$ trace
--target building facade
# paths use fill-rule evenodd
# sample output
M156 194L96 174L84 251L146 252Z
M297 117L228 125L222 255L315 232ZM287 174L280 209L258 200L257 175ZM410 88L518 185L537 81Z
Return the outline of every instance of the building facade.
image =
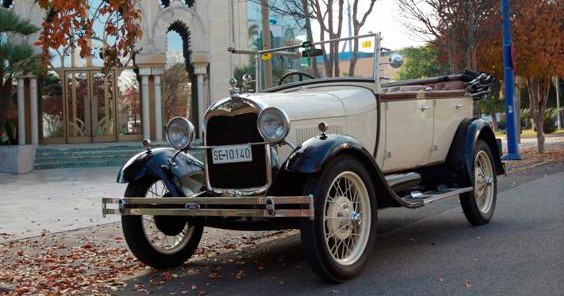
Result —
M197 127L207 107L213 102L227 95L228 81L234 70L246 62L245 58L227 53L227 47L247 48L249 40L248 34L247 1L232 0L137 0L137 4L142 14L141 20L142 36L135 46L140 50L122 69L112 69L110 75L103 75L101 61L94 56L82 60L71 50L52 51L53 58L47 75L40 77L28 74L17 76L18 139L19 145L60 144L137 141L146 138L156 141L163 141L163 128L166 123L163 114L163 90L167 82L163 76L167 61L167 33L175 30L183 39L183 54L191 83L190 99L191 117ZM32 0L3 0L2 5L39 27L47 14ZM32 45L38 39L38 33L15 41ZM92 48L101 48L93 40ZM36 52L40 53L40 48L35 47Z

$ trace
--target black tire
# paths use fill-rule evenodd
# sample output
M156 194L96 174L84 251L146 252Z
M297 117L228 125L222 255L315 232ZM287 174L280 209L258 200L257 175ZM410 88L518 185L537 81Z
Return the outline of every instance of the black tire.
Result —
M375 243L377 223L377 207L375 190L370 175L364 166L354 157L346 155L338 157L329 163L321 173L311 176L306 182L304 193L306 195L312 194L315 198L314 202L315 216L314 220L304 219L300 222L301 238L306 257L315 273L322 278L331 282L342 282L357 275L364 267ZM363 250L359 246L357 254L362 254L351 264L343 265L334 258L329 249L330 235L326 241L325 232L330 222L325 222L325 213L330 210L325 209L325 203L333 182L339 176L346 172L351 172L357 175L362 181L368 194L367 200L370 204L369 229L363 233L368 233L367 241ZM337 240L333 237L333 241Z
M469 177L471 177L474 190L460 195L460 202L464 213L469 223L475 226L487 224L490 222L493 216L496 204L497 194L497 180L495 170L495 164L493 155L490 148L487 143L481 140L478 140L473 155L472 170L473 174ZM491 186L490 190L492 190L491 199L491 204L487 210L480 209L479 202L476 197L479 196L476 192L478 184L475 175L476 166L475 165L476 159L479 154L483 155L484 152L488 158L491 171L491 185L486 185L486 191L488 186Z
M122 228L125 239L128 246L137 259L150 266L157 269L164 269L173 268L181 265L192 256L198 245L201 239L203 231L203 227L199 222L189 228L191 233L185 246L173 253L164 253L154 248L148 240L143 227L142 216L131 216L122 216ZM141 180L128 184L124 197L145 197L152 184L160 180L153 178L142 178Z

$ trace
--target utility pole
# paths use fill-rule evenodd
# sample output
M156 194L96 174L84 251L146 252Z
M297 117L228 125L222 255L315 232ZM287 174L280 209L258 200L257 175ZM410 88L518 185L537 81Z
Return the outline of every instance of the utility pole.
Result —
M268 0L261 0L261 7L262 29L263 49L271 49L270 29L269 23L269 9ZM272 87L272 63L271 59L263 60L264 70L264 89Z
M507 142L508 148L507 154L503 158L506 160L517 160L521 159L519 152L519 148L517 140L517 134L516 127L517 121L515 109L516 109L514 89L515 87L513 66L511 53L512 39L512 35L510 13L509 0L501 0L502 19L503 43L504 82L506 118Z
M560 108L560 100L559 81L559 77L555 75L554 79L556 95L557 103L557 125L558 129L562 129L561 111Z

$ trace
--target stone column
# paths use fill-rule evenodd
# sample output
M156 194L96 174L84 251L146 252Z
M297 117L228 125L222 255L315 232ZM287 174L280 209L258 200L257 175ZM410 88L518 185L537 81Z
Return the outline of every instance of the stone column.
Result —
M17 88L17 101L18 123L18 145L26 145L25 134L25 108L24 89L24 85L25 81L24 77L18 77Z
M149 102L149 76L151 73L151 68L142 68L139 70L139 74L141 77L141 103L142 111L143 131L144 139L150 139L150 125Z
M162 128L163 124L162 115L162 103L161 94L162 90L161 85L161 77L163 73L163 69L153 69L152 72L154 79L154 87L155 109L155 122L156 120L155 126L156 136L155 140L158 142L162 142Z
M203 140L204 122L205 111L207 108L207 102L205 94L205 86L204 79L207 74L207 63L194 63L193 65L194 69L194 73L197 77L197 90L198 108L198 112L199 138Z
M31 118L31 131L32 145L38 145L39 139L39 130L38 117L39 119L38 112L38 100L37 77L31 75L30 80L30 96Z

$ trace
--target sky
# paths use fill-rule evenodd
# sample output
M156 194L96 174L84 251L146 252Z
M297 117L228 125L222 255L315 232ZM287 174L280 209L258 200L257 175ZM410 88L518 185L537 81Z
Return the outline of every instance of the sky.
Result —
M412 37L399 20L400 16L400 10L395 0L377 0L372 13L367 20L361 32L362 34L370 32L381 32L383 37L382 46L392 49L399 49L410 46L420 46L425 44L422 40L416 40L413 36ZM369 1L360 1L360 9L368 10L369 5Z
M381 32L383 37L382 46L395 50L410 46L419 46L424 45L423 41L411 36L399 20L400 16L400 11L395 0L377 0L372 12L361 31L361 34L365 34L370 31L375 32ZM168 33L168 48L169 52L182 52L182 41L178 35L174 33ZM369 1L365 0L359 1L359 11L366 11L369 6ZM348 28L345 22L343 37L347 36ZM350 0L352 5L353 0ZM172 59L176 60L176 57ZM314 30L316 30L314 25Z

